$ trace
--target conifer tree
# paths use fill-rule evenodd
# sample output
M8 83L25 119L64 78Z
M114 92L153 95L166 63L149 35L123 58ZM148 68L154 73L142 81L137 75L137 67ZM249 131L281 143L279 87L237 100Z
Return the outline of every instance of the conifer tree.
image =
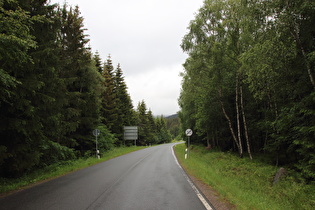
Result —
M149 111L147 113L148 124L147 137L147 144L156 144L158 142L157 139L157 134L159 131L157 129L155 120L152 112L150 108Z
M146 105L144 101L142 101L138 103L137 110L137 125L139 126L138 130L139 134L138 143L140 145L146 145L148 141L149 126L147 114L147 109Z
M109 55L108 58L104 65L103 72L104 83L103 84L104 88L104 92L102 94L101 99L102 103L101 112L101 119L102 123L106 125L111 131L113 133L115 133L115 126L117 123L117 112L117 97L115 91L114 73L114 69L111 58Z
M41 125L38 121L37 114L37 110L32 101L38 95L37 91L42 85L25 65L33 63L29 51L36 47L35 37L31 33L33 24L37 20L18 5L18 1L0 1L0 40L1 44L0 49L1 56L0 57L0 114L1 118L0 127L0 159L1 175L10 176L15 176L36 165L39 161L40 155L39 148L41 145L41 138L43 134L40 129Z
M36 16L40 15L46 18L41 18L41 21L33 26L33 35L35 36L38 47L35 49L30 51L33 61L31 65L27 66L33 73L36 77L43 85L38 90L39 96L37 96L32 100L38 111L38 120L41 124L41 128L44 132L43 139L43 146L41 150L42 155L40 163L43 165L55 162L61 159L73 158L74 154L72 150L59 144L60 137L68 132L63 127L61 123L62 118L61 113L66 102L64 89L65 85L64 81L59 75L62 65L60 65L60 52L61 54L60 40L58 40L58 34L60 30L60 19L55 5L50 5L46 4L46 1L38 1L31 4L25 3L25 7L32 15Z
M83 27L83 19L80 15L80 12L78 7L67 9L66 3L61 10L60 8L60 14L62 18L61 25L60 37L62 49L61 57L63 66L60 73L60 77L63 78L66 83L65 95L67 102L64 107L63 116L63 125L66 129L66 138L62 138L62 144L79 149L83 152L93 147L93 139L90 134L93 129L95 129L99 122L98 115L99 110L98 93L98 88L96 88L99 81L98 75L96 67L92 65L90 48L85 47L89 41L84 33L85 29Z
M102 74L103 72L103 68L102 61L101 59L98 51L96 51L93 57L93 59L95 63L95 65L99 73Z
M123 126L130 126L134 124L134 115L132 102L130 96L127 91L127 86L124 80L122 69L121 68L119 63L115 71L114 78L114 89L115 95L117 98L117 119L118 124L116 124L115 129L115 133L117 133L120 140L119 144L122 144L123 132Z
M166 119L162 116L160 116L155 119L156 129L156 134L157 142L158 144L171 142L172 138L170 132L167 128L167 126Z

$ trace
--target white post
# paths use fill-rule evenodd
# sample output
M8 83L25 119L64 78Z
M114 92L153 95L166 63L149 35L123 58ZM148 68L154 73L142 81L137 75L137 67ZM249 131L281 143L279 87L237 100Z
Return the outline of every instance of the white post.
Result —
M97 134L96 136L96 158L99 158L98 151L97 138Z
M188 135L188 152L187 156L190 157L190 137Z

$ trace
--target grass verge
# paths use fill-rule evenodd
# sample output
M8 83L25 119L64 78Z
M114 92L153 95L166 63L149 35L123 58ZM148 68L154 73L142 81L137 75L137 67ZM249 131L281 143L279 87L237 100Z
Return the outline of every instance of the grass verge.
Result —
M66 161L54 164L27 174L19 178L13 179L4 178L0 178L0 197L11 193L17 190L23 189L31 186L37 183L40 183L44 181L53 179L72 172L88 167L107 160L129 153L135 151L142 149L147 147L143 147L137 146L139 147L122 147L114 148L110 150L103 154L103 155L99 160L94 157L86 158L82 158L75 160Z
M290 172L276 184L272 186L273 177L279 168L269 165L258 160L251 160L248 158L240 158L233 154L206 150L204 147L194 146L190 153L190 158L184 159L185 144L180 144L175 146L175 151L181 164L189 174L191 174L210 186L219 193L221 197L228 200L239 209L315 209L315 183L307 185L297 181L292 177Z

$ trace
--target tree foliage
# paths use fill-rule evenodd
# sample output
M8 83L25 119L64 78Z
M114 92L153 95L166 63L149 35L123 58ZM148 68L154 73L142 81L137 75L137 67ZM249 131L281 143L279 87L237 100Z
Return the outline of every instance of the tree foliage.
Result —
M228 0L206 0L188 27L189 31L182 40L182 49L189 54L184 66L182 89L179 101L181 109L179 115L181 122L182 130L189 128L194 129L196 134L191 138L192 142L200 142L226 150L236 150L242 158L244 151L251 156L252 152L263 152L272 157L276 164L286 164L301 172L305 178L314 180L315 161L313 152L315 148L314 136L314 113L314 39L315 29L311 25L315 23L314 2L307 0L292 1Z
M148 110L144 100L140 102L139 101L137 108L137 114L136 123L139 127L138 130L139 140L137 141L139 145L148 145L166 143L171 142L172 138L172 137L168 129L167 130L166 122L165 118L162 116L154 117L152 112L150 109Z
M88 46L89 40L86 35L82 17L78 7L51 5L45 0L36 1L4 0L0 3L0 118L0 176L12 177L21 175L26 172L58 162L92 154L95 152L95 138L91 133L96 128L100 129L99 144L101 151L105 151L122 142L122 126L134 124L135 116L130 97L127 92L127 87L124 82L121 68L118 66L115 74L109 57L104 66L98 53L93 54Z
M124 145L123 132L123 126L141 125L140 140L141 145L166 142L170 140L164 127L157 131L156 123L151 111L147 111L143 101L143 109L137 113L133 108L133 104L129 95L120 63L115 70L110 55L104 63L98 52L93 54L88 46L89 40L83 24L83 18L78 7L73 7L66 5L50 5L46 0L34 1L12 0L2 0L0 4L0 130L0 176L11 177L20 176L29 171L52 164L57 162L95 154L96 145L95 138L92 134L93 129L99 129L101 133L98 137L98 149L103 153L115 146Z

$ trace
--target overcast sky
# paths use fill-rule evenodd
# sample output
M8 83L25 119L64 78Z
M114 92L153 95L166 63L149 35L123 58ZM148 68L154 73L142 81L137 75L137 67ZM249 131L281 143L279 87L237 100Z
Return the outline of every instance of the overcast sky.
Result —
M204 0L66 0L68 4L73 6L78 5L84 20L84 25L87 30L85 33L89 35L90 43L93 52L98 51L103 61L105 61L110 53L115 68L120 63L131 98L135 108L140 101L144 100L149 110L150 108L154 115L162 115L167 116L175 113L179 110L178 101L181 85L181 78L178 74L184 70L182 66L187 56L180 48L181 40L186 33L189 23L202 5ZM63 4L65 0L51 0L52 3L58 3Z

